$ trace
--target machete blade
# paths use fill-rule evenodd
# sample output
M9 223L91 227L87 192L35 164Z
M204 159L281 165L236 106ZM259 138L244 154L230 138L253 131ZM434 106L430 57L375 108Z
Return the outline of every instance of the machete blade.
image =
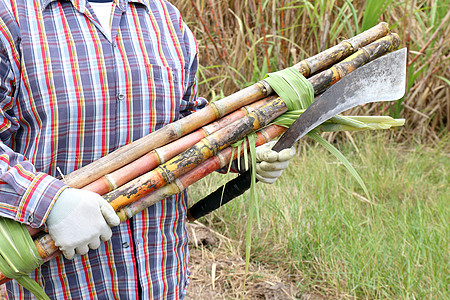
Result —
M372 102L391 101L400 99L405 93L406 83L406 48L404 48L383 56L355 70L330 87L302 113L299 117L282 136L273 149L279 151L289 147L313 129L334 116L356 106Z

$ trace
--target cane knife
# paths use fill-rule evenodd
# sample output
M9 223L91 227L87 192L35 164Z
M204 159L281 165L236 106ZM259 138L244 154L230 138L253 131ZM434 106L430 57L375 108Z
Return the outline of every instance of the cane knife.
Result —
M404 96L406 85L406 48L404 48L385 55L355 70L330 87L308 107L279 139L272 149L277 152L290 147L314 128L336 115L354 107L367 103L397 100ZM251 170L248 170L193 205L188 211L188 220L193 221L209 213L242 194L251 187Z

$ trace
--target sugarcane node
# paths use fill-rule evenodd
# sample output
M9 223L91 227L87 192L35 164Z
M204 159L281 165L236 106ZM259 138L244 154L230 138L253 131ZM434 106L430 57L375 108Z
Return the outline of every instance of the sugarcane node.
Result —
M340 43L344 44L348 44L349 48L350 47L349 49L353 50L355 49L355 45L354 45L349 41L351 40L344 40Z
M273 91L272 87L264 80L262 80L257 83L261 85L261 93L266 96L270 95Z
M152 179L141 184L124 186L120 189L121 190L117 189L103 196L110 204L116 212L131 202L132 199L139 198L144 196L154 190L160 187L160 181Z
M42 259L43 258L44 258L50 255L52 253L48 253L47 249L43 248L40 242L35 241L35 245L37 250L38 250L38 252Z
M399 37L396 33L390 33L390 34L386 36L381 38L375 43L370 44L364 47L364 51L365 49L370 55L370 60L373 60L380 57L385 54L389 52L391 52L398 48L400 45L401 41Z
M307 61L305 60L304 60L300 62L299 63L294 65L293 67L303 75L303 76L308 77L311 73L311 69Z
M215 118L218 119L220 118L221 114L215 102L214 102L207 104L207 107L210 107L214 112Z
M369 54L364 48L359 49L356 53L352 55L352 59L346 59L344 60L340 63L336 65L336 68L338 72L339 76L339 80L343 78L345 76L352 72L359 67L363 66L363 65L369 61L370 61L371 56Z
M191 169L200 162L204 160L213 155L214 151L214 148L206 137L201 141L182 153L184 155L179 155L175 157L166 164L161 165L162 174L164 179L164 182L168 183L172 182L181 174Z

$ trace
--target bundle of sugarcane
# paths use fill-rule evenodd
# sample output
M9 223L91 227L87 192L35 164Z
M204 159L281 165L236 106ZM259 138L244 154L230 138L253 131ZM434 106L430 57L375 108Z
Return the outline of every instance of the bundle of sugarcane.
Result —
M122 220L129 218L139 211L170 195L181 191L194 182L226 164L239 155L229 145L260 129L257 135L257 144L261 144L270 140L282 133L285 129L276 125L263 128L276 117L287 111L286 103L278 97L272 95L272 88L263 80L251 86L221 100L212 103L203 109L169 125L117 150L93 163L65 176L64 180L67 185L77 188L85 188L103 195L118 212ZM397 48L400 42L398 36L389 32L387 24L381 23L373 28L297 64L294 68L307 77L317 95L355 69ZM34 243L44 262L60 253L49 235L41 235L35 230L30 230L30 234L35 237ZM0 282L6 282L6 278L0 274Z

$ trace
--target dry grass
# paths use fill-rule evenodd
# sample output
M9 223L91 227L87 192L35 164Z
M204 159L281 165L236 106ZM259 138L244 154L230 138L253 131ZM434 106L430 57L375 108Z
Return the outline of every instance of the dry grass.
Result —
M231 93L260 79L268 72L285 68L302 59L314 54L360 32L363 21L374 14L363 15L366 1L332 1L244 0L240 1L226 0L219 1L207 0L174 0L199 42L201 63L200 76L200 94L212 100ZM407 125L397 133L397 137L412 138L422 141L437 141L448 131L450 112L450 91L448 78L450 78L450 45L449 6L448 1L387 1L388 7L376 21L387 21L393 31L399 34L403 41L403 46L409 47L409 89L405 98L391 104L377 104L365 107L361 113L374 115L381 114L407 118Z
M297 278L289 277L288 273L280 270L272 271L260 264L251 264L246 279L245 272L245 262L240 251L240 242L234 241L197 222L192 224L188 224L188 229L190 237L190 259L191 281L188 289L187 300L200 299L242 299L268 299L291 300L300 297L304 297L311 294L300 295L296 293L294 280Z

